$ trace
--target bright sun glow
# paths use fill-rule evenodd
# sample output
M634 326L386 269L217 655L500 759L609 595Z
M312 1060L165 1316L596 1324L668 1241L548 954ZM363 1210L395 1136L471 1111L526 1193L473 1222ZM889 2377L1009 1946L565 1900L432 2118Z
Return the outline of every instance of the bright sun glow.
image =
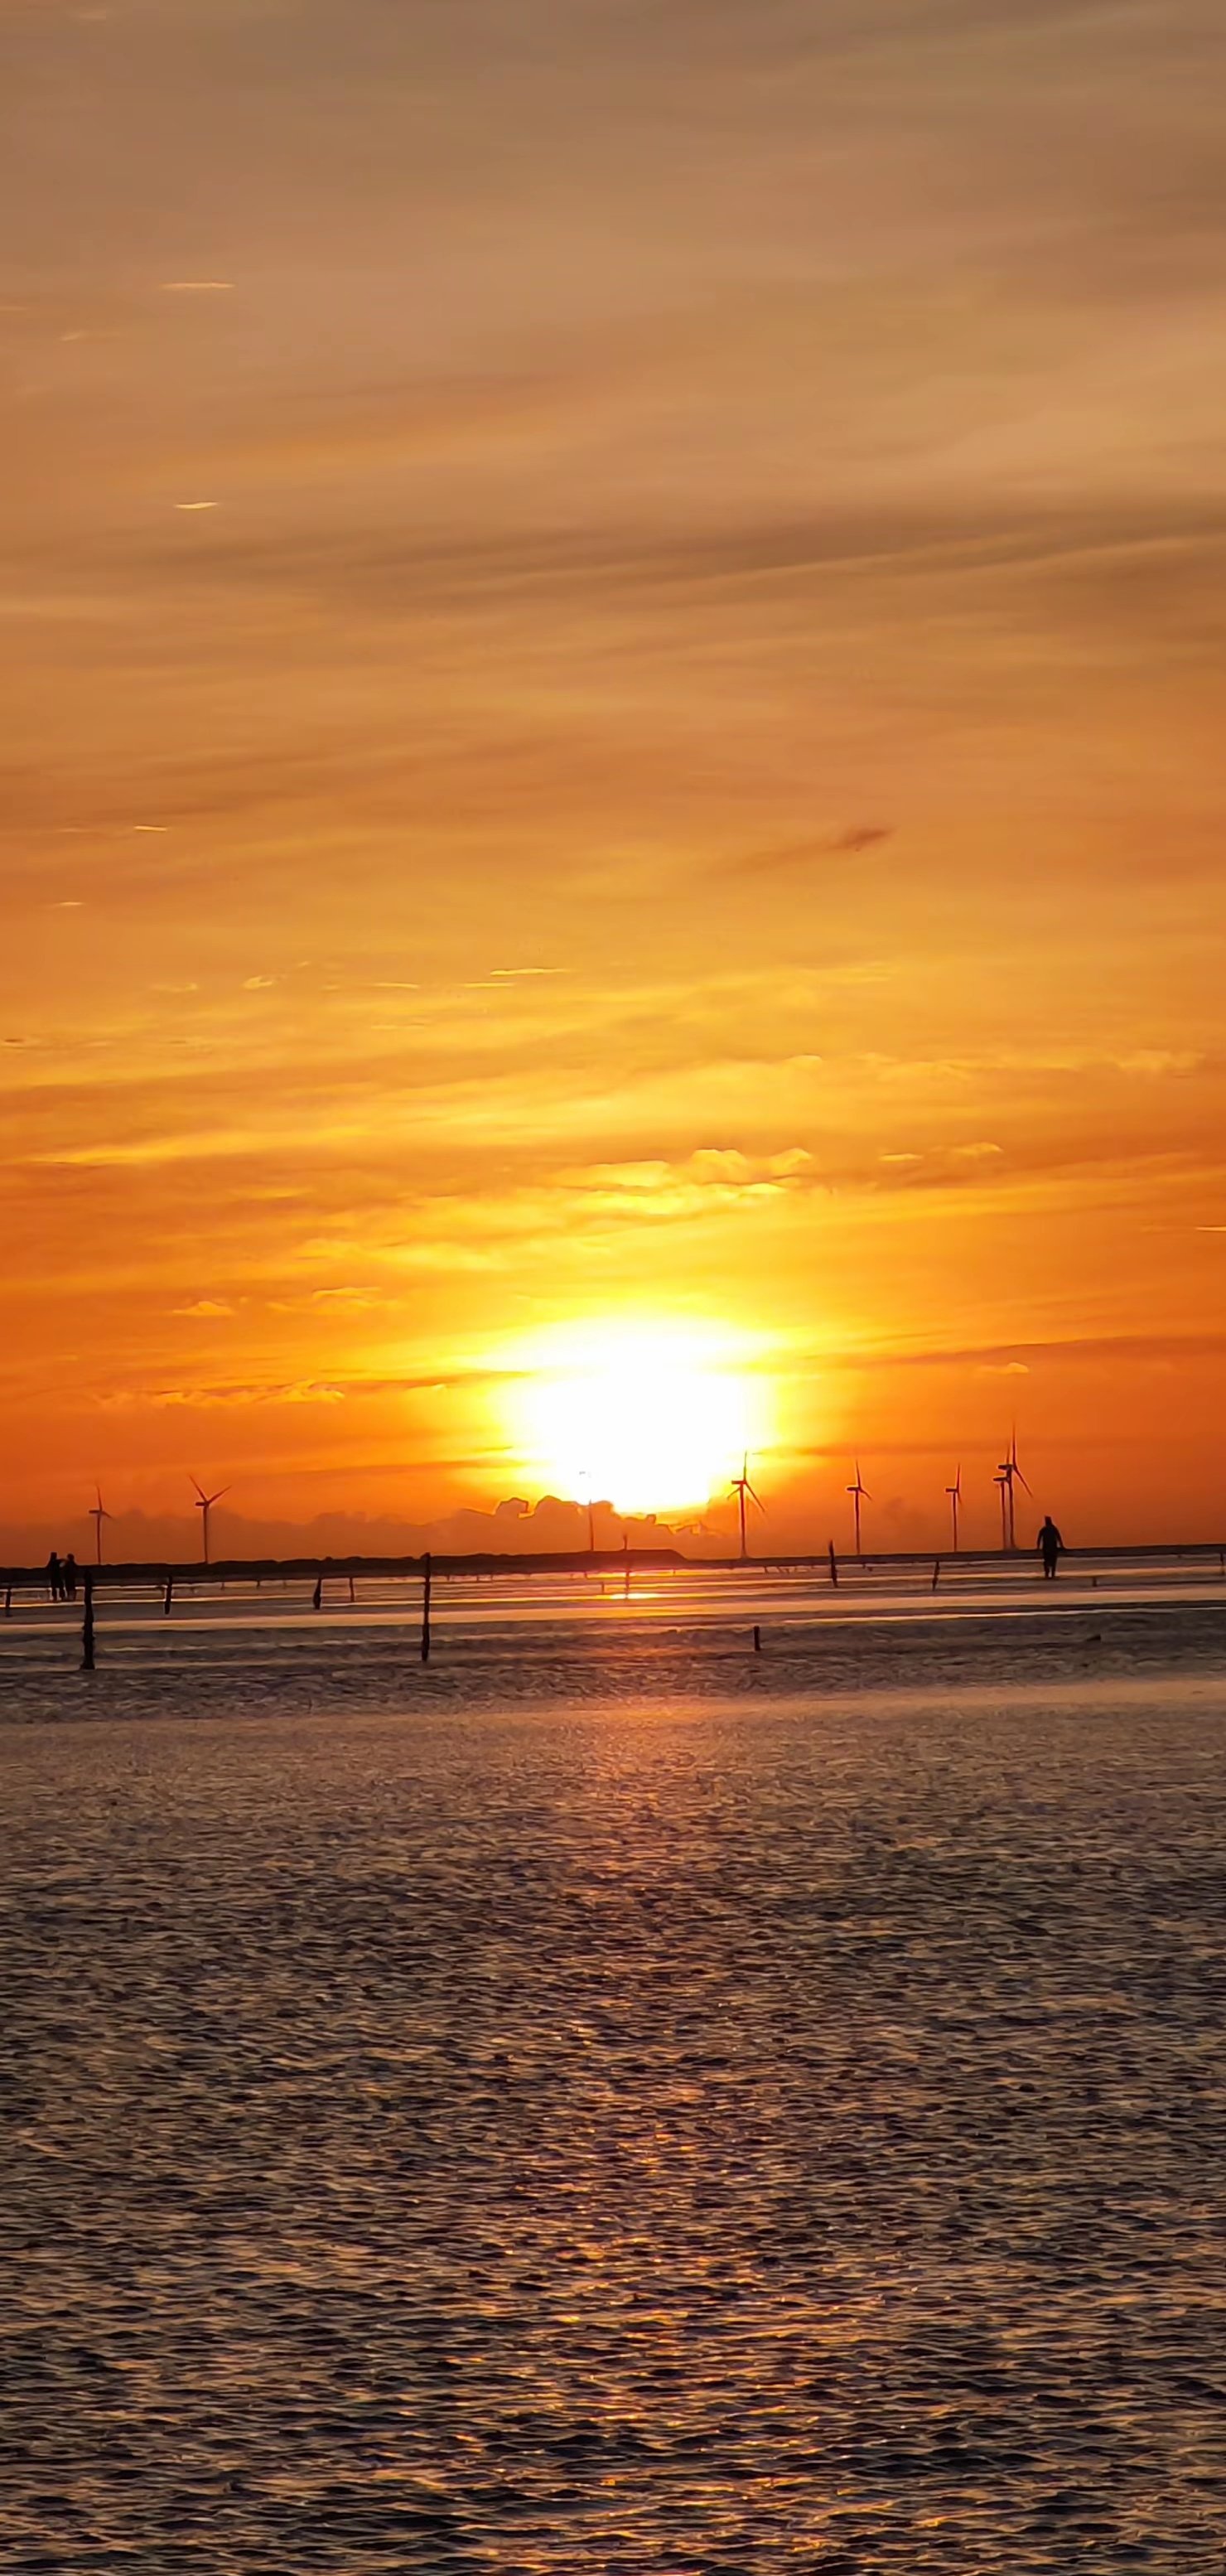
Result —
M727 1335L704 1334L692 1327L627 1325L554 1334L516 1358L517 1376L511 1397L512 1437L532 1481L567 1499L607 1501L621 1512L673 1512L724 1496L745 1450L758 1451L766 1439L762 1388Z

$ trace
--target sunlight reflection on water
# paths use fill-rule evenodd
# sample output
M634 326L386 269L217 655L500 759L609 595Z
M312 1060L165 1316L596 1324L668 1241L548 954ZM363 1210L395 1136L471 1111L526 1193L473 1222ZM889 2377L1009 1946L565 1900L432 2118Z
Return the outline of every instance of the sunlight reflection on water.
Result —
M10 2468L0 2530L19 2568L257 2571L661 2569L1220 2569L1226 2544L1216 2198L1226 2140L1226 1879L1220 1690L1206 1679L1034 1683L1021 1698L980 1662L976 1688L803 1701L752 1681L746 1698L641 1695L510 1708L484 1667L374 1715L333 1699L313 1721L280 1710L272 1664L257 1685L263 1725L222 1717L9 1729L4 2001L11 2136L3 2225Z

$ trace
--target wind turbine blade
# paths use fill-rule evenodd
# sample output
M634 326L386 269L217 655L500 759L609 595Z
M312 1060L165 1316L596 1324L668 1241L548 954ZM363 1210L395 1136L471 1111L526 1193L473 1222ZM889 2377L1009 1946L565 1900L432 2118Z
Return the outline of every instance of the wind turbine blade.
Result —
M202 1503L206 1500L203 1489L194 1475L189 1472L189 1479Z
M232 1489L228 1487L219 1490L209 1498L210 1504L215 1504L221 1500Z
M863 1499L872 1500L873 1498L868 1489L861 1486L859 1489Z
M1032 1493L1027 1480L1016 1461L1015 1460L1013 1471L1027 1495Z
M761 1499L751 1485L747 1485L746 1489L750 1499L754 1502L758 1509L764 1513L766 1508Z

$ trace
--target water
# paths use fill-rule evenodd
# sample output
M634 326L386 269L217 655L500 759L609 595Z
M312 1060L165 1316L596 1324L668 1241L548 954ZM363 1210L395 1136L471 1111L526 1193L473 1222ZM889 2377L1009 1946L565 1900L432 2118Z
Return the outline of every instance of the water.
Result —
M102 1606L97 1674L78 1674L64 1613L17 1621L0 1654L6 1804L4 2022L9 2144L0 2216L7 2405L0 2538L16 2570L208 2570L222 2576L415 2570L856 2571L1220 2571L1226 2559L1226 2378L1220 2358L1221 2179L1226 2153L1226 1893L1221 1612L1210 1599L1025 1602L924 1617L918 1600L839 1620L764 1584L765 1652L750 1651L742 1593L575 1610L556 1600L446 1601L426 1674L400 1597L328 1619L228 1598L165 1634L141 1604Z

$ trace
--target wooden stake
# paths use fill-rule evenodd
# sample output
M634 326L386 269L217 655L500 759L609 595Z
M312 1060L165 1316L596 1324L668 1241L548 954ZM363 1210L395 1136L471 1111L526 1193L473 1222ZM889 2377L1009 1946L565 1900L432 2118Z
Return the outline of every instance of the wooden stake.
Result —
M168 1574L164 1590L163 1601L163 1616L169 1616L171 1612L173 1596L174 1579L172 1574Z
M420 1653L422 1664L429 1663L431 1647L430 1620L431 1590L431 1558L428 1552L424 1559L424 1572L421 1641Z
M839 1576L837 1559L833 1538L828 1543L830 1579L833 1588L838 1588Z
M82 1637L82 1671L93 1671L95 1667L94 1621L93 1602L93 1577L87 1570L84 1576L84 1599Z

